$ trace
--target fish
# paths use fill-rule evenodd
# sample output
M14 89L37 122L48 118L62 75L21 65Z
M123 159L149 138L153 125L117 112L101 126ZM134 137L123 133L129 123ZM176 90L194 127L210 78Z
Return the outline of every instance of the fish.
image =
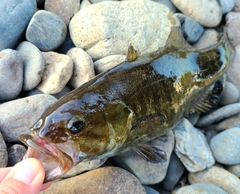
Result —
M61 98L54 104L47 108L40 118L32 127L29 134L20 135L20 141L27 145L28 149L24 159L32 157L37 158L42 162L45 169L45 182L59 179L69 170L81 162L90 160L107 158L131 150L135 151L150 162L157 163L166 161L166 153L160 147L147 144L151 140L163 136L172 129L188 114L194 112L207 112L219 99L224 88L223 76L232 60L234 54L234 50L225 35L220 38L217 44L204 49L198 50L189 45L184 38L179 27L172 27L171 31L165 46L152 53L140 56L133 46L129 47L126 61L98 75L78 88L75 89Z

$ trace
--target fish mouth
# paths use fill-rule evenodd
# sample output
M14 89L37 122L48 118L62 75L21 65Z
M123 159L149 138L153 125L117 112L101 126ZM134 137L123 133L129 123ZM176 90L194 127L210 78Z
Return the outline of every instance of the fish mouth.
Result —
M65 173L73 167L75 162L73 160L70 156L58 148L58 147L51 143L39 137L34 137L31 135L21 135L19 139L25 144L29 147L23 159L32 158L36 158L41 161L44 167L45 171L45 177L44 182L48 182L59 178Z

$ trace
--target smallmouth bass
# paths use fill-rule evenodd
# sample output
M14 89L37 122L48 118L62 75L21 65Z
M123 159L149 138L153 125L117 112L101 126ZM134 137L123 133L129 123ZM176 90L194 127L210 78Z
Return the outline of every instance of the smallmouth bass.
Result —
M231 62L234 52L224 35L217 44L205 49L197 50L186 43L179 28L173 27L168 39L166 46L153 53L138 57L134 48L130 45L127 61L97 76L83 85L64 96L57 102L46 110L41 117L31 129L31 135L21 135L20 140L29 146L25 158L36 157L43 163L46 173L45 182L59 178L72 167L83 161L110 157L126 151L132 149L151 162L162 162L165 158L164 151L157 147L150 147L147 142L157 137L165 134L179 123L185 115L196 110L202 112L209 110L218 99L221 93L222 85L219 80Z

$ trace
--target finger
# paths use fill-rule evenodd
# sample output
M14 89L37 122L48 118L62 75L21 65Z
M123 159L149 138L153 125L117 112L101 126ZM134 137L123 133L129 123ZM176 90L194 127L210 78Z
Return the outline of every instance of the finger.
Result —
M44 184L43 184L41 188L41 191L48 189L51 185L51 182L49 182Z
M12 168L13 167L6 167L8 168L4 168L0 169L0 184L4 178L5 178Z

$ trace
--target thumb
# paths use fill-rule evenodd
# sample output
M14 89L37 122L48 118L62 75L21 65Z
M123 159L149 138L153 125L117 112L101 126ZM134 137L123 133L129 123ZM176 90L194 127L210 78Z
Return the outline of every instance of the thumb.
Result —
M14 166L6 177L2 182L0 185L0 194L23 194L27 193L36 194L40 192L42 184L44 179L45 173L44 168L40 162L37 159L31 158L22 161Z

